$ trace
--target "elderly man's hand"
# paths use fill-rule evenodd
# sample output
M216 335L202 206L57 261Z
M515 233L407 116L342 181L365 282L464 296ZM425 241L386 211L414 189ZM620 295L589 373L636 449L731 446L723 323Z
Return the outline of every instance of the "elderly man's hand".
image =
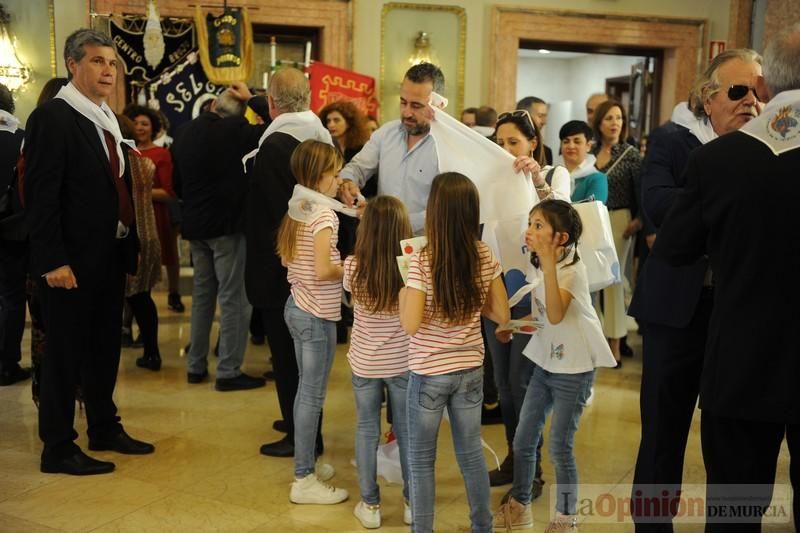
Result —
M342 202L349 207L355 205L360 193L359 187L352 181L344 178L339 188L339 197Z
M246 84L242 82L234 82L228 89L233 96L238 100L243 102L247 102L253 95Z
M77 281L69 265L65 265L44 275L44 277L49 287L54 288L74 289L78 287Z

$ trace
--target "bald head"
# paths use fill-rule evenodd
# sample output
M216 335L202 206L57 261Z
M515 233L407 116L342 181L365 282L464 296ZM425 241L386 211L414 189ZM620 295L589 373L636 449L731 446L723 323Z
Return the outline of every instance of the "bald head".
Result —
M270 114L273 118L283 113L308 111L310 103L310 91L308 82L303 73L299 69L285 67L277 71L271 78L268 89Z
M609 100L610 98L607 94L603 93L594 93L587 99L586 103L587 123L592 124L594 117L594 113L598 106L602 103Z

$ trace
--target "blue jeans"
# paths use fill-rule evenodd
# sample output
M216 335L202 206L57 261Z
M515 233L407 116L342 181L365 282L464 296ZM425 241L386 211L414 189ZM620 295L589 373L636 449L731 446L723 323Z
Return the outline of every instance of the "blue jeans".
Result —
M509 449L511 449L518 422L519 415L534 365L522 352L530 340L530 335L516 334L509 343L501 343L496 337L494 333L498 325L487 318L483 317L488 349L494 370L494 377L498 392L506 438ZM511 318L518 319L530 313L530 303L526 306L519 304L511 309Z
M190 241L194 272L192 296L191 330L187 369L189 373L200 374L206 372L209 347L209 336L218 299L220 308L220 343L216 379L234 378L240 375L247 343L249 319L251 308L245 293L244 274L246 254L245 236L240 233L211 239Z
M448 374L432 376L410 373L407 404L409 433L409 467L411 478L410 490L413 519L412 532L432 532L434 514L435 486L434 471L438 433L443 412L446 406L448 411L456 456L465 483L473 533L492 531L492 516L490 505L489 481L481 444L481 408L483 400L483 367L478 367Z
M574 437L594 379L595 370L577 374L550 373L535 365L524 401L514 441L514 480L511 495L521 504L530 504L536 459L536 448L541 437L547 414L553 413L549 435L549 452L555 469L557 489L556 509L563 514L575 514L576 510L578 475L573 449Z
M314 472L316 459L315 451L317 434L320 415L327 391L327 385L336 349L336 322L319 318L297 307L293 297L289 295L284 312L284 317L294 343L299 377L299 384L293 407L294 425L295 477L300 479Z
M399 447L401 467L404 482L403 495L407 500L409 495L409 480L407 459L408 433L406 403L409 373L405 372L399 375L387 378L365 378L353 374L352 380L357 412L356 457L361 498L366 503L370 505L380 504L380 493L377 481L377 464L376 455L381 432L381 407L384 385L388 388L392 413L392 426Z

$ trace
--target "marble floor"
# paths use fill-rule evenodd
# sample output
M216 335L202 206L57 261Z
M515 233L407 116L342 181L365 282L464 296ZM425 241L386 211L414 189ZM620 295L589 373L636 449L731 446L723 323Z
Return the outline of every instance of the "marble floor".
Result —
M345 345L339 345L325 405L325 460L337 469L333 483L351 491L350 501L334 506L296 506L287 501L293 470L291 460L260 456L259 445L282 437L270 427L279 414L273 382L260 390L220 393L213 390L213 381L197 385L188 385L181 348L188 342L190 301L186 297L187 313L179 314L167 310L163 292L155 294L161 319L160 342L164 364L160 373L139 369L134 364L140 350L124 349L115 397L127 431L136 437L156 443L156 453L137 458L104 452L92 455L117 463L114 474L84 478L40 474L36 410L30 398L30 381L0 390L0 532L90 531L105 532L247 532L279 533L299 531L328 532L364 531L351 513L358 497L357 473L353 466L355 417ZM620 370L602 369L598 373L593 404L586 409L575 442L581 482L623 498L632 479L639 438L638 392L641 376L640 339L633 332L629 337L638 354ZM448 426L441 429L437 464L436 531L443 532L469 531L468 508L450 437ZM403 531L401 487L382 483L384 531ZM689 438L684 477L685 483L704 483L697 415ZM553 474L545 446L545 495L533 504L535 531L542 531L550 518ZM269 369L267 347L249 345L244 370L257 376ZM581 532L633 532L629 521L583 519ZM502 425L483 426L483 438L502 457L506 454ZM779 463L778 483L788 483L788 457L784 448ZM85 418L81 412L76 421L80 444L86 450ZM700 524L676 525L676 532L703 531ZM497 505L506 487L492 489L493 504ZM792 531L788 525L764 527L764 531ZM24 363L28 363L29 336L26 331ZM495 459L486 452L487 464Z

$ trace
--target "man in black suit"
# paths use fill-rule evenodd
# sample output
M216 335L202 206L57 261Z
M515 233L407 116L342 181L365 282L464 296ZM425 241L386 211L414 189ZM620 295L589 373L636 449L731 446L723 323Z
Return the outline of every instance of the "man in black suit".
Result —
M733 514L742 501L763 511L771 501L779 452L785 435L791 457L790 478L794 491L794 521L797 528L800 512L798 506L800 435L800 314L792 311L776 314L800 301L800 286L796 278L800 265L800 235L797 231L797 215L791 204L796 194L800 163L800 24L789 32L772 38L764 54L764 78L734 80L729 84L718 83L716 95L731 100L749 98L754 92L769 102L760 117L690 153L686 173L686 183L660 228L652 254L674 265L688 265L707 255L714 285L714 303L709 326L700 388L701 438L707 477L707 531L761 531L761 516ZM727 521L719 511L726 511Z
M114 89L118 62L111 38L93 30L81 29L67 37L64 54L70 81L54 99L36 109L30 116L24 144L26 209L30 226L31 274L40 280L48 344L42 361L39 412L39 433L44 445L41 462L41 472L86 475L112 472L115 464L90 458L73 442L77 435L73 427L76 386L81 386L88 422L89 450L145 455L154 451L153 445L132 439L122 428L113 397L119 362L122 301L126 275L136 272L138 244L130 192L131 184L127 155L116 118L105 101Z
M641 438L634 477L633 495L635 504L666 489L675 495L681 487L685 449L698 394L709 319L713 301L713 293L706 257L698 257L691 264L675 267L650 254L644 264L629 311L642 325L643 341L643 367L640 400ZM642 203L646 217L656 229L656 241L660 238L658 230L675 199L685 185L685 169L690 153L714 137L734 131L756 116L760 105L751 92L737 100L730 99L725 88L737 83L752 85L761 71L761 58L752 50L734 49L717 56L698 80L688 103L676 108L673 119L684 122L686 127L670 122L652 132L641 174ZM637 531L672 532L672 513L654 516L641 506L634 505L632 509ZM690 108L694 116L678 118L681 113L688 114Z
M215 388L220 391L246 390L264 386L265 379L247 375L241 371L247 342L247 329L242 326L249 320L251 309L245 294L244 275L246 252L244 229L244 211L247 183L241 160L244 155L256 147L267 125L251 125L244 116L245 104L249 100L268 121L266 100L253 97L245 83L236 83L216 98L209 109L180 129L172 146L177 180L181 185L180 195L183 201L182 236L191 243L194 277L192 296L191 339L187 360L187 378L190 383L200 383L208 376L207 361L210 331L218 300L220 308L220 333Z
M17 175L14 171L16 166L24 133L19 127L19 120L14 116L15 106L11 91L4 85L0 84L0 199L6 194L6 216L0 212L0 386L10 385L30 378L30 370L20 367L21 353L21 342L24 330L25 318L27 258L27 246L23 237L19 238L17 229L11 226L18 226L21 221L16 208L16 197L18 190L15 182Z
M316 115L309 111L310 89L303 73L294 68L282 68L271 77L268 92L269 114L273 120L260 144L253 168L248 173L248 185L246 227L247 258L245 272L245 282L248 299L254 307L261 308L266 338L270 348L279 403L287 435L283 439L261 446L261 453L268 456L289 457L294 456L294 428L293 405L299 382L298 370L293 340L288 330L283 314L290 289L287 279L287 272L275 250L278 228L285 213L296 181L289 167L289 162L295 147L305 140L312 139L332 143L330 135ZM322 442L318 431L317 454L322 453Z

